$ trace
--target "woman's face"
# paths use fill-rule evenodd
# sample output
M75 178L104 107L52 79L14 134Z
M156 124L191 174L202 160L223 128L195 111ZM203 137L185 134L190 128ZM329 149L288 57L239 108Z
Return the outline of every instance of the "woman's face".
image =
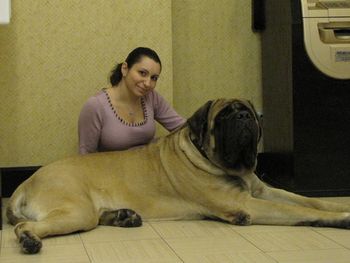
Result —
M145 96L149 92L155 88L158 79L161 71L161 67L159 63L156 62L152 59L144 55L139 62L134 64L131 68L128 68L126 63L123 63L122 67L122 71L125 83L127 87L135 96L140 97Z

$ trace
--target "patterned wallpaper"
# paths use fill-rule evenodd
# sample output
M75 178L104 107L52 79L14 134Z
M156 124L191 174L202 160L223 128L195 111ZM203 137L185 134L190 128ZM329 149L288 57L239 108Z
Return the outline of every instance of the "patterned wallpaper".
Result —
M251 1L213 0L177 0L173 2L173 39L174 95L174 105L182 115L189 116L201 105L209 99L224 97L246 98L252 101L258 110L262 110L262 93L260 43L260 35L252 33L251 26Z
M10 25L0 27L0 96L2 100L0 104L0 167L13 166L42 165L57 159L77 153L77 118L84 102L99 89L106 87L109 73L115 63L124 60L129 52L137 46L148 46L158 51L163 63L163 70L157 88L171 103L172 99L172 59L171 0L106 0L102 1L88 0L62 0L56 1L42 0L38 1L12 0L12 16Z
M12 0L12 11L11 24L0 27L0 96L2 100L0 104L0 167L40 165L77 153L77 119L81 108L86 99L100 89L106 87L109 73L115 63L123 60L131 49L137 46L148 46L158 51L163 63L163 71L157 86L158 91L184 116L188 117L206 100L219 97L245 97L252 100L259 110L262 106L261 98L260 47L260 37L252 33L250 27L250 1L214 0L108 0L101 1L89 0L32 1L19 0ZM164 132L159 128L159 135Z

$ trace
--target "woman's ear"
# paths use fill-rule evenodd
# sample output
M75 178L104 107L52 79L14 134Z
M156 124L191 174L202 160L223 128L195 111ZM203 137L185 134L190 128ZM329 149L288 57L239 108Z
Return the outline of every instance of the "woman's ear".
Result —
M121 72L123 77L125 77L127 75L128 71L128 66L126 62L123 62L121 68Z

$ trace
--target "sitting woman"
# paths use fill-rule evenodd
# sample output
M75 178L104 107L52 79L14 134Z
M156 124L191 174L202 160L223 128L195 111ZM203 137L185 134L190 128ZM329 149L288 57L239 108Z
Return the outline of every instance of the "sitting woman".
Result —
M156 52L148 48L139 47L133 50L128 56L125 62L118 64L111 74L110 79L111 87L102 90L94 96L90 97L83 107L79 117L78 127L79 137L79 150L80 154L84 154L96 152L107 151L124 150L132 147L146 144L152 141L155 135L156 128L155 121L158 122L170 132L184 124L186 120L177 114L175 110L169 106L163 97L154 90L161 71L161 62Z

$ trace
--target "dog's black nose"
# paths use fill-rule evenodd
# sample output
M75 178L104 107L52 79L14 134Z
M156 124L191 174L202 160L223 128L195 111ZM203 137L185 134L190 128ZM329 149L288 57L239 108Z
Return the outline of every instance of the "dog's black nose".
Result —
M243 110L239 111L236 115L236 119L239 120L245 121L246 120L250 120L252 118L250 113L248 113L250 112L246 110Z

